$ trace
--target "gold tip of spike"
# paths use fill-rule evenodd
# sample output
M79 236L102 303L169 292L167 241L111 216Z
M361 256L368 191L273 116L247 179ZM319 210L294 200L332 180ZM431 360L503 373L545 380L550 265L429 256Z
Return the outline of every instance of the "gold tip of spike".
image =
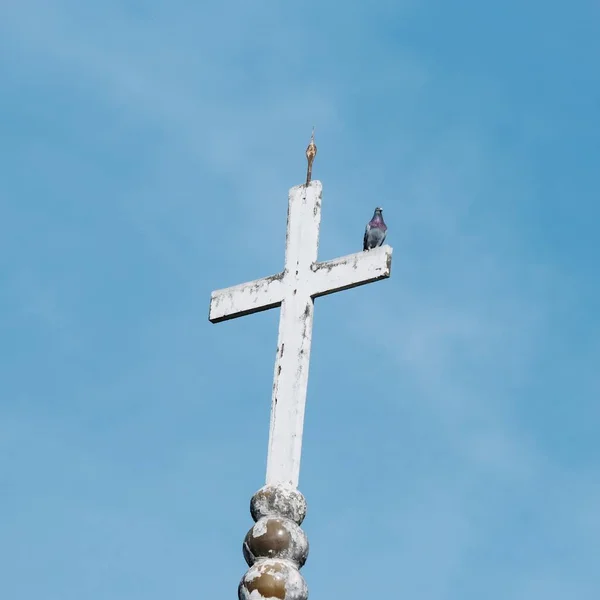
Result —
M306 155L308 163L307 171L306 186L310 184L312 173L312 165L317 153L317 147L314 141L314 135L315 127L313 126L311 138L310 142L306 150Z

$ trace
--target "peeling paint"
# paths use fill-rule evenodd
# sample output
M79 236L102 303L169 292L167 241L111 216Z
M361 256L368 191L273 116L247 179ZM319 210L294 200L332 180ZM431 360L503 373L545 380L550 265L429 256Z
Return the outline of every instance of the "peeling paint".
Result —
M267 528L268 518L262 518L255 524L252 530L254 537L261 537L267 533Z
M249 569L238 586L238 600L308 600L308 589L304 579L295 566L288 561L276 559L268 559L257 563Z
M271 558L279 558L291 561L300 569L306 562L309 547L306 535L302 529L293 521L284 517L270 517L262 517L248 532L244 541L244 556L249 566L262 559Z
M295 522L297 525L301 525L306 515L307 509L307 504L305 498L299 490L291 486L279 485L265 485L255 493L250 502L250 511L253 519L256 521L266 516L278 516L288 518Z

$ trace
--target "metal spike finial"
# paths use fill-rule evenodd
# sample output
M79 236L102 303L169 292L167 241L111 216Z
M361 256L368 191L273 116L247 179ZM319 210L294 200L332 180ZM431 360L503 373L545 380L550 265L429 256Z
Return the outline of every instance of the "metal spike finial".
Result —
M306 187L310 184L312 173L312 167L314 159L317 153L317 147L314 141L314 137L315 127L313 126L311 138L310 142L306 150L306 155L308 163L307 172Z

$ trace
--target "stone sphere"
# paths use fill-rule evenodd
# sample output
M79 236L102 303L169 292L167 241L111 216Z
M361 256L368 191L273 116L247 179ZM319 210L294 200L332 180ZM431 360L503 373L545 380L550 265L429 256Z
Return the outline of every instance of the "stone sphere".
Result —
M243 546L243 552L247 563L251 567L258 559L267 558L277 558L290 560L299 568L305 564L308 555L309 545L307 537L303 530L291 519L273 516L260 518L246 535Z
M275 559L260 560L248 570L240 582L238 589L238 600L308 600L308 589L304 579L297 569L289 562Z
M282 485L267 485L262 488L252 497L250 507L251 515L255 521L267 516L277 516L284 517L293 521L299 526L306 516L307 506L305 498L297 489Z

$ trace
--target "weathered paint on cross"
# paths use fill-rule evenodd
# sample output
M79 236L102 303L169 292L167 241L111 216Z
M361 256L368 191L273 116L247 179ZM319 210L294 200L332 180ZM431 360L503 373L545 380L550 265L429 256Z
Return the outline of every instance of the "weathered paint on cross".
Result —
M391 272L392 247L386 245L367 252L360 252L326 262L317 262L321 213L322 184L317 180L291 188L289 195L285 260L284 270L279 274L212 292L209 320L214 323L281 306L277 351L275 364L266 483L298 486L304 417L310 358L314 306L314 298L387 278Z

